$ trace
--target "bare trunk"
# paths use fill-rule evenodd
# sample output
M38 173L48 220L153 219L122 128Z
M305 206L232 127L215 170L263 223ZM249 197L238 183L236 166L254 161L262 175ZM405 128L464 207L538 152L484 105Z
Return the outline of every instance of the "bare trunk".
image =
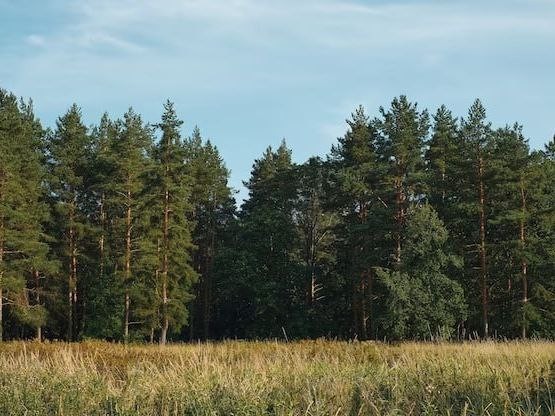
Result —
M402 229L404 218L404 193L402 187L402 178L397 178L395 185L396 193L395 197L396 207L395 219L396 223L396 231L394 236L395 242L395 246L394 261L397 267L400 265L401 259L401 255L402 245L401 241L402 237Z
M168 318L166 316L163 320L163 325L161 331L160 341L160 345L165 345L167 342L167 335L169 324Z
M36 299L35 297L36 304L37 306L41 304L40 293L40 278L38 270L34 270L33 272L35 283ZM36 329L36 340L40 342L42 339L42 329L41 325L38 325Z
M373 339L373 273L370 269L367 273L366 294L366 298L368 301L368 312L366 326L366 330L368 335L368 339Z
M127 196L126 228L126 238L125 261L125 278L124 285L125 289L124 312L124 341L127 342L129 335L129 325L130 305L129 284L131 277L131 254L132 250L131 243L131 230L132 220L131 197L131 193L128 189Z
M210 338L211 305L212 299L212 267L214 255L215 247L215 233L213 229L211 233L211 238L210 245L207 252L205 261L206 261L205 269L204 284L203 309L203 332L205 340Z
M163 248L162 281L162 312L163 322L160 343L162 345L166 344L167 338L167 333L169 325L168 314L168 287L167 289L168 281L168 269L169 261L168 263L169 239L169 192L167 189L165 192L164 216L163 229Z
M130 297L128 289L126 287L125 291L124 304L124 342L127 342L129 338L129 323L130 301Z
M2 272L0 272L0 343L3 339L3 298L2 277Z
M70 343L73 339L74 315L74 288L75 284L74 277L74 263L75 259L74 256L75 252L74 247L74 242L75 234L73 226L74 220L74 209L73 204L70 208L69 225L69 247L70 259L69 266L68 289L68 328L67 339Z
M445 168L442 168L442 175L441 173L442 179L442 205L445 204L446 192L446 188L445 179L446 177Z
M315 236L316 232L315 231L316 225L312 222L308 231L306 255L307 255L307 263L309 270L309 281L308 300L310 305L314 304L316 292L316 281L315 262L316 264L315 255L316 249Z
M523 291L522 300L522 309L523 313L522 322L522 330L521 335L524 340L527 336L526 308L528 301L528 286L527 263L524 251L526 246L526 196L522 179L520 185L521 197L521 204L522 216L520 222L520 241L522 253L521 254L521 267Z
M105 201L105 197L104 192L101 197L100 206L100 219L101 233L99 241L100 261L100 276L102 279L104 275L105 259L105 225L106 215L104 207Z
M486 257L486 243L485 228L486 224L485 213L485 192L483 179L484 175L484 162L482 157L480 155L478 168L479 188L479 224L480 230L479 234L480 238L479 250L480 268L481 295L483 328L483 334L485 338L489 338L489 325L488 312L489 306L487 282Z
M360 309L359 307L360 303L359 300L358 285L355 278L353 276L352 283L352 301L351 301L353 325L353 331L355 332L355 336L358 337L360 336L359 331L360 333L360 312L359 314Z
M367 279L365 271L361 276L360 281L360 320L361 328L360 326L361 336L362 341L367 339L367 318L368 320L366 305L366 285Z
M0 343L3 339L3 267L4 245L3 234L4 228L3 217L0 221Z

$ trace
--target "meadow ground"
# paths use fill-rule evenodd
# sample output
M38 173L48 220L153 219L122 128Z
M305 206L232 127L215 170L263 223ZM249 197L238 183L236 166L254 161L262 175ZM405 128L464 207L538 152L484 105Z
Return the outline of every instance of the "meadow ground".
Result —
M442 344L407 343L396 345L357 342L309 341L288 343L272 342L235 342L171 345L166 347L88 342L78 344L18 342L0 344L0 415L390 415L555 415L555 344L545 342Z

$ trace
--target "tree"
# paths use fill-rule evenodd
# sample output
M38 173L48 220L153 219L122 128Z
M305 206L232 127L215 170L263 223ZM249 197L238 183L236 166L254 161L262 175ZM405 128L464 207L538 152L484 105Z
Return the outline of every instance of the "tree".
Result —
M339 217L331 208L327 191L330 179L330 164L323 162L320 158L312 157L305 163L297 167L295 174L298 187L294 210L294 220L297 230L297 236L299 240L298 255L298 262L303 266L305 278L303 285L305 289L302 293L305 299L306 306L301 312L300 319L304 322L303 336L324 336L334 323L337 310L336 301L341 299L342 283L334 271L336 264L336 256L335 252L337 240L335 232L338 225Z
M416 103L410 103L405 95L398 98L394 98L388 111L381 107L380 111L382 118L379 123L380 134L379 141L379 152L383 161L389 163L389 168L385 178L386 186L391 190L395 227L393 234L394 246L393 262L399 264L401 260L402 242L406 211L409 203L420 199L426 190L426 185L423 154L423 147L429 128L429 118L427 110L419 111Z
M457 123L452 114L444 105L441 105L434 116L434 121L431 137L427 144L426 159L428 175L428 198L430 202L435 208L440 218L444 219L449 216L449 209L455 195L452 184L455 179L456 171L455 161L457 157L458 148L457 141L458 132Z
M525 253L529 255L529 259L527 302L522 305L522 325L526 331L526 335L551 339L555 338L555 273L555 190L553 186L555 179L555 136L554 139L547 143L544 150L532 152L532 161L528 175L530 185L527 196L527 210L529 214L526 231L527 241L527 249Z
M461 129L462 153L461 170L458 176L459 181L458 186L463 196L460 201L464 211L477 216L478 230L477 239L470 235L468 241L477 240L475 244L470 246L471 252L478 252L478 262L477 266L480 291L482 334L486 339L489 335L489 292L487 276L487 244L486 239L488 216L487 188L491 175L490 157L492 132L490 123L486 122L486 112L481 102L477 99L470 108L467 119L463 119ZM478 250L472 250L475 246Z
M89 251L88 256L92 263L87 286L87 301L84 314L91 318L86 320L84 328L84 336L96 338L116 339L120 337L121 329L121 286L114 275L117 267L114 257L116 231L114 227L114 210L110 203L114 186L113 180L115 173L118 155L114 153L114 145L120 133L119 123L110 119L108 114L104 113L98 126L94 127L91 133L91 166L88 178L91 203L90 210L88 215L94 231L92 246Z
M446 251L447 246L448 232L432 207L427 205L411 207L408 212L404 253L402 263L394 269L379 269L377 274L387 293L387 312L381 321L386 334L396 339L427 339L439 337L453 337L456 325L466 319L466 309L463 290L460 285L445 274L451 264L460 264L460 260Z
M242 260L238 266L244 269L239 288L243 293L238 297L243 300L242 314L237 318L243 321L245 335L250 336L281 336L283 329L289 329L289 334L294 336L298 329L292 318L301 306L296 300L305 298L298 293L304 293L301 270L294 258L298 242L294 220L294 206L297 186L294 180L294 166L291 160L291 152L284 141L275 151L270 147L265 151L262 157L254 162L249 181L245 183L249 191L249 198L245 202L239 215L240 222L238 258Z
M41 152L43 145L43 129L33 113L32 103L19 102L14 95L0 89L0 341L3 335L3 307L7 305L11 306L11 314L20 324L29 325L36 331L36 338L41 339L41 330L46 318L46 311L42 303L40 279L53 270L54 265L50 260L44 225L48 218L48 211L44 196L43 182L45 177L44 161Z
M224 163L217 148L209 141L203 142L199 129L195 127L192 136L184 142L186 171L191 180L191 200L192 210L190 217L191 223L194 224L193 242L196 247L193 257L193 266L199 277L199 281L195 288L196 295L191 307L192 313L189 322L191 339L197 337L207 340L211 335L211 326L214 298L214 261L221 244L222 235L234 214L232 192L228 184L229 172ZM195 327L198 321L199 328Z
M159 255L159 269L158 276L160 292L160 313L161 325L160 344L166 344L170 323L176 332L186 323L188 314L186 303L192 298L191 287L196 280L197 275L191 266L191 252L193 245L191 238L191 226L187 218L187 214L192 208L189 201L191 178L187 177L184 162L184 151L179 131L182 121L177 118L173 103L168 101L165 105L161 123L156 126L163 132L160 140L154 151L155 179L153 192L155 208L153 223L158 229L157 238L157 251Z
M82 122L80 109L74 104L65 115L57 119L57 129L49 138L48 148L51 177L51 192L55 201L55 212L57 223L59 250L60 257L68 273L66 283L67 303L67 339L71 341L76 340L81 332L82 316L79 304L81 300L80 287L82 283L80 277L79 262L82 257L81 248L86 231L89 226L84 206L86 205L86 174L90 165L90 149L91 141L87 129Z
M352 323L353 335L366 340L372 332L373 268L381 265L382 254L378 248L387 228L378 229L383 225L383 203L380 178L384 168L376 153L377 130L370 122L361 105L347 121L348 131L332 149L332 162L335 175L335 184L332 197L335 208L339 212L342 219L337 232L344 244L342 248L342 258L346 273L350 275Z
M118 233L115 237L115 255L119 258L116 262L116 268L119 272L123 288L123 311L122 334L123 339L127 341L129 337L129 331L131 307L131 287L137 283L135 272L135 256L143 236L138 234L138 227L142 214L142 208L145 204L144 198L145 178L149 163L147 156L153 144L151 129L143 124L141 117L130 108L125 114L123 120L119 122L119 134L113 144L112 154L114 155L114 170L111 180L109 204L113 212L114 218L111 218Z

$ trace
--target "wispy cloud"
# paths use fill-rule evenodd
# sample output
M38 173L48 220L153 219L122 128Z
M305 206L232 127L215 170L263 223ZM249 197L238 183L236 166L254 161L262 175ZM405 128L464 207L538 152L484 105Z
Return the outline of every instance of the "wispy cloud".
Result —
M177 100L179 110L206 129L210 137L227 139L219 143L238 183L247 175L250 162L266 144L285 136L299 155L324 152L345 127L343 121L357 104L367 104L370 114L397 94L405 93L421 101L422 107L447 103L460 115L475 96L483 97L492 107L490 114L509 121L519 118L526 125L535 125L537 138L551 136L555 91L553 79L555 32L555 2L551 0L420 0L280 0L91 0L87 1L53 0L47 3L52 22L48 25L14 24L9 46L0 48L0 81L19 94L31 95L48 113L50 124L73 100L80 103L92 123L106 109L118 114L133 103L150 121L159 116L160 104L167 97ZM0 2L0 36L5 30L3 8L25 9L14 2ZM237 155L237 142L246 148Z
M524 5L510 10L477 2L400 2L366 3L340 0L298 1L287 0L278 2L259 0L193 0L125 1L94 0L86 2L69 3L74 21L52 35L65 46L90 46L95 43L118 47L127 51L138 51L153 41L178 46L206 36L220 40L240 40L248 44L280 44L292 41L321 46L354 49L364 47L381 47L426 41L448 42L451 38L476 38L500 35L513 31L529 34L554 34L553 15L532 13Z

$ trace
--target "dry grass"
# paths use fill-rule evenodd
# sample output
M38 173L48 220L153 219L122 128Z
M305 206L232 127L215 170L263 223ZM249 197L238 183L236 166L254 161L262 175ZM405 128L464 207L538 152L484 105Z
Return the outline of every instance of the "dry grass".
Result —
M555 344L544 342L509 343L435 344L406 343L395 346L381 344L317 341L292 343L258 342L232 342L160 347L135 345L128 346L97 342L76 344L19 342L0 344L0 415L408 415L555 415Z

